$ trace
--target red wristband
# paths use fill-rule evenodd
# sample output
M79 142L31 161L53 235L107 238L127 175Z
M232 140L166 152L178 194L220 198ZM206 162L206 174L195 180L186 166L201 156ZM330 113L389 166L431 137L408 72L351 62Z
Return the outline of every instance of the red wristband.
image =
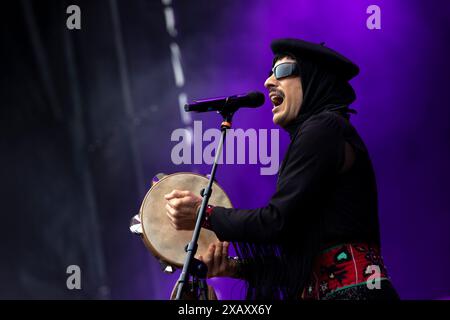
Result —
M214 207L212 205L208 205L205 211L205 216L202 225L202 227L208 229L208 230L212 230L210 219L211 215L212 215L213 209Z

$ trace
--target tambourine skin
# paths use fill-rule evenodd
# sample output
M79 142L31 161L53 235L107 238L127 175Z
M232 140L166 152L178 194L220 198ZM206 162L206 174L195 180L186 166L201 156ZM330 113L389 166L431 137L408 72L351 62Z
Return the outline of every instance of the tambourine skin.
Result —
M142 227L142 238L145 244L154 256L167 264L178 268L182 268L186 255L185 248L192 238L193 231L177 231L172 227L166 214L165 206L167 202L163 196L175 189L180 190L188 190L196 194L200 195L201 190L207 186L209 180L200 174L180 172L165 176L153 185L147 193L140 208L140 215ZM222 188L214 181L209 204L216 206L221 206L231 208L232 205L230 200ZM202 228L199 238L196 259L200 255L204 255L210 244L219 241L213 231Z

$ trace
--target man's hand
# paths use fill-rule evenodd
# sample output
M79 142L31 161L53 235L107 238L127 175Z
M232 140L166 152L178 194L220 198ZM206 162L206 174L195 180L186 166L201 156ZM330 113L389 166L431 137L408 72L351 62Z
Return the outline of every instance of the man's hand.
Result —
M208 249L206 254L203 256L199 256L199 260L200 260L206 264L208 268L208 278L217 277L231 277L235 278L238 277L238 262L232 259L228 259L228 254L229 242L222 242L218 241L218 242L211 244Z
M173 191L165 195L165 199L168 201L166 205L166 213L170 221L172 226L177 230L193 230L195 226L197 212L202 202L202 198L189 191L172 190Z

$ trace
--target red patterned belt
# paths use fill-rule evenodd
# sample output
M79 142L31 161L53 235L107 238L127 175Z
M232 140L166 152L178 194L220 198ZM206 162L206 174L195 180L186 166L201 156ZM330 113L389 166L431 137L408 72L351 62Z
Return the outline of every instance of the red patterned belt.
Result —
M321 252L315 260L311 280L302 295L303 299L326 299L336 292L356 285L376 286L376 282L388 279L386 269L381 256L379 247L376 245L370 245L365 243L340 244Z

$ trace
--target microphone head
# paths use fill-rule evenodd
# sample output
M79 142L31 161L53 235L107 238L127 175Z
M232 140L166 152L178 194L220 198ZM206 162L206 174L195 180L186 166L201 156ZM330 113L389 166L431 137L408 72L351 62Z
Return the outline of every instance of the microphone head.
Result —
M265 98L264 94L258 91L252 91L247 94L247 97L246 106L251 107L258 107L264 104Z

